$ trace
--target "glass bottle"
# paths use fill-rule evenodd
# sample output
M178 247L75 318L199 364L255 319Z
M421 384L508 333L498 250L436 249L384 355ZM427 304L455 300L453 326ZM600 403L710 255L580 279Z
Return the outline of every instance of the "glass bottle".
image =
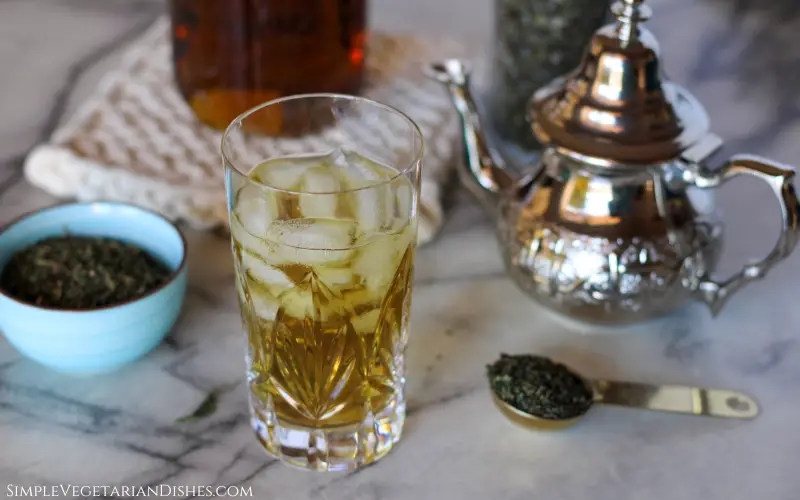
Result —
M611 0L495 0L495 32L492 79L488 103L492 123L498 136L507 143L523 151L534 151L540 148L531 131L527 116L527 103L536 90L577 67L585 51L587 42L600 27L609 20L608 12Z
M364 67L367 0L170 0L172 26L173 56L175 76L179 89L199 120L217 129L223 129L239 114L261 103L290 94L325 92L356 94L360 88Z

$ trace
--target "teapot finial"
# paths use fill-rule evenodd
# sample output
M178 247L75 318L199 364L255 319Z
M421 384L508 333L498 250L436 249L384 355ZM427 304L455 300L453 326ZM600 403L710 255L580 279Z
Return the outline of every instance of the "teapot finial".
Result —
M575 71L536 92L529 111L535 134L541 143L554 145L564 152L599 165L628 164L644 165L679 158L687 150L704 141L709 133L709 119L702 105L684 88L668 80L662 72L659 44L654 36L642 24L651 17L651 10L644 0L618 0L610 7L617 20L598 30L590 41L582 62Z
M617 34L620 41L626 45L635 40L638 36L638 23L647 21L652 16L652 11L649 6L644 3L644 0L618 0L612 6L612 11L618 21Z

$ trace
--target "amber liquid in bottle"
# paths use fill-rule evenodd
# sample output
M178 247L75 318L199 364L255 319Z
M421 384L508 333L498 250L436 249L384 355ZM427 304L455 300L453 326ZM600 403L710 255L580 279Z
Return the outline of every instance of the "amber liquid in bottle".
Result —
M323 92L355 94L359 91L364 67L366 16L366 0L171 0L173 51L175 75L179 89L199 120L217 129L223 129L239 114L266 101L292 94ZM279 123L262 123L265 129L280 127Z

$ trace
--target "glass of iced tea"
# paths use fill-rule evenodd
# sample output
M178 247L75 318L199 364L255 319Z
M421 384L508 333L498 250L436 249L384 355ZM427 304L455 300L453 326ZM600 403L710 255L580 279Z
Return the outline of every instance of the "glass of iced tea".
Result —
M368 464L386 455L401 436L405 414L404 385L404 353L407 343L423 141L417 125L400 111L374 101L345 95L316 94L292 96L268 102L237 117L225 132L222 149L226 170L227 199L238 293L243 323L248 335L247 366L252 427L266 451L288 463L312 470L344 470Z

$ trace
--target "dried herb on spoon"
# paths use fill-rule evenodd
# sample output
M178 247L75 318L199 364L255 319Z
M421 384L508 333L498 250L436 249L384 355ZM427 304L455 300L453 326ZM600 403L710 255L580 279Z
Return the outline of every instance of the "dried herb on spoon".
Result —
M170 277L171 271L162 263L138 247L110 238L73 236L68 235L44 239L14 254L0 273L0 289L14 298L34 305L62 309L91 309L122 303L142 296L161 285Z
M574 418L583 415L593 403L593 392L582 379L566 366L541 356L531 355L513 355L501 354L500 359L487 366L487 374L491 388L498 398L519 410L540 418L558 420Z

